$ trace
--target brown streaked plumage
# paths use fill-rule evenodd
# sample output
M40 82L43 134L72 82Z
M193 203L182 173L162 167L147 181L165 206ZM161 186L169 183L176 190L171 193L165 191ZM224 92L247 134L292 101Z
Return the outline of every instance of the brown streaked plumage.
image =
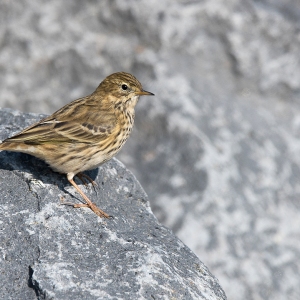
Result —
M124 144L130 134L134 121L134 109L140 95L155 95L149 92L144 91L141 84L133 75L123 72L118 72L106 77L92 94L69 103L50 116L43 119L10 138L3 141L0 145L0 150L4 150L27 153L46 161L54 171L66 174L69 181L85 200L86 204L74 204L73 207L90 207L98 216L108 218L109 215L97 207L81 190L73 179L77 173L79 178L86 178L93 183L91 179L81 172L97 167L112 158Z

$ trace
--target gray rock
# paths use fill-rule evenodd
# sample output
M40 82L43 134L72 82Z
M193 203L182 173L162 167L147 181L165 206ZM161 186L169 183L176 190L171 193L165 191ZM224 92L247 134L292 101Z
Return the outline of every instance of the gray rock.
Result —
M1 299L188 299L226 299L225 294L219 285L218 281L201 261L169 230L158 223L149 206L146 194L134 176L118 160L114 159L99 168L88 173L98 184L95 190L81 186L85 193L100 207L113 216L113 219L105 220L99 218L88 208L75 209L71 206L61 205L61 199L65 202L79 202L78 196L67 182L65 176L53 172L41 161L25 154L2 151L0 155L0 181L1 202L0 227L1 231L0 240L1 250L0 263ZM42 116L32 114L24 114L8 109L2 109L0 113L0 138L3 139Z
M140 79L146 89L155 93L156 97L141 100L137 107L135 128L131 137L118 157L131 169L151 197L151 206L157 218L177 235L205 262L220 281L229 299L240 300L298 299L300 294L300 207L299 202L300 180L300 124L299 113L300 77L299 0L209 0L195 1L187 0L95 1L53 0L47 1L34 0L30 1L0 1L0 105L28 111L50 113L69 101L92 92L105 76L115 71L130 71Z

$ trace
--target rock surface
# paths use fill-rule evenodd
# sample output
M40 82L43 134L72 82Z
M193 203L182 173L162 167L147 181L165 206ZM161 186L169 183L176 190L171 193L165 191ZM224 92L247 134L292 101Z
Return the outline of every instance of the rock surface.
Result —
M0 192L1 196L0 233L0 263L1 299L161 299L227 299L217 280L190 250L166 228L159 224L150 209L146 194L136 179L118 160L114 159L97 169L88 173L98 184L95 190L82 186L87 195L104 210L113 215L114 219L104 220L99 218L88 209L77 209L61 204L60 200L67 202L79 202L78 197L63 175L52 172L43 162L25 154L2 151L0 155ZM1 140L36 120L39 116L31 114L24 114L5 109L0 111L0 136Z
M300 201L300 117L300 35L300 11L299 0L192 0L88 1L33 0L29 1L0 1L0 105L28 111L50 113L69 101L90 93L107 74L122 70L131 72L139 78L146 89L155 93L156 97L141 100L137 107L135 130L119 157L134 173L151 198L151 205L159 221L171 229L205 262L220 281L230 300L283 300L300 298Z

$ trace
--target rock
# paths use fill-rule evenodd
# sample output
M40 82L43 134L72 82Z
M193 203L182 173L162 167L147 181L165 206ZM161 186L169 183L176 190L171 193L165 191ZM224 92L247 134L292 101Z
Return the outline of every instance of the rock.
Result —
M118 160L113 159L99 168L88 173L99 185L94 189L81 186L90 198L100 207L113 216L113 219L105 220L99 218L91 210L83 208L75 209L71 206L61 205L61 201L68 202L79 202L79 197L63 175L51 171L42 161L26 154L1 151L0 156L0 176L1 206L0 223L1 233L0 237L1 253L0 259L1 299L155 299L227 299L217 280L200 260L168 229L159 224L151 211L146 194L134 176ZM42 115L26 114L3 108L0 112L0 136L1 140L39 119Z
M212 0L193 1L189 0L91 1L49 1L34 0L30 1L0 1L0 102L2 107L8 106L25 111L51 113L69 101L92 92L102 79L110 73L123 70L134 73L143 84L144 88L156 94L150 99L142 99L137 106L135 127L132 136L118 156L137 177L151 198L151 207L158 220L168 227L204 261L220 281L230 300L251 299L277 300L298 299L300 294L300 208L299 201L300 179L300 123L299 112L300 77L299 0Z

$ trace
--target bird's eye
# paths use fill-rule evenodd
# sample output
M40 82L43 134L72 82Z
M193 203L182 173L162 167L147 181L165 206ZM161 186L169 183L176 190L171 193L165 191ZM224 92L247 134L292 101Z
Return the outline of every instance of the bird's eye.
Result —
M121 86L123 90L127 90L128 88L129 87L125 84L121 84L123 85Z

